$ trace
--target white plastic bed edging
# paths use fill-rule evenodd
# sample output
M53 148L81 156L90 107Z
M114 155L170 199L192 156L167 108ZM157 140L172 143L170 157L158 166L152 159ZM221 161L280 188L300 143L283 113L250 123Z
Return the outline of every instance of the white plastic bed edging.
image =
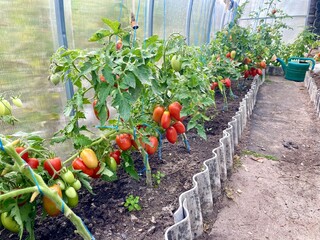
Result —
M238 143L243 131L255 105L257 93L260 86L265 81L265 71L263 71L262 78L258 77L254 78L251 88L240 103L239 109L229 123L227 128L223 131L223 137L219 140L220 146L212 150L212 157L204 161L204 170L201 172L196 174L192 177L193 181L193 188L183 193L179 197L179 206L174 215L174 220L175 224L166 229L165 236L165 240L190 240L198 237L203 234L203 220L212 218L213 214L213 205L214 203L222 193L222 187L221 187L231 173L233 162L233 156L235 148Z
M314 103L315 109L318 116L319 118L320 116L320 90L318 89L316 84L314 80L311 76L310 72L307 72L306 75L304 82L305 86L307 89L309 93L311 101Z

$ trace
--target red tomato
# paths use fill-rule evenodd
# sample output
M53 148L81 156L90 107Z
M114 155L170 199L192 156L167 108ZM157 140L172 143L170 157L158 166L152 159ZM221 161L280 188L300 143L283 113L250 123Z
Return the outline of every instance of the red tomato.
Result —
M94 169L89 169L84 163L81 158L77 157L79 158L77 158L72 162L72 166L74 170L81 170L81 171L89 176L92 176L94 172Z
M116 142L120 149L124 151L129 149L132 145L131 138L130 134L120 134L116 136Z
M98 101L99 100L95 99L92 104L92 105L94 112L95 115L98 120L99 120L98 111L96 110L96 106ZM107 118L106 119L108 120L110 116L110 112L107 106L106 105Z
M35 158L28 158L26 162L27 162L29 166L33 169L37 169L39 165L39 160Z
M113 157L117 163L117 165L120 165L120 160L121 152L118 150L116 150L110 153L110 157Z
M232 87L231 86L231 80L229 78L225 78L227 79L224 79L224 85L228 88Z
M20 155L21 152L25 150L25 148L23 147L17 147L16 146L15 151ZM21 156L22 160L23 158L26 162L28 158L28 152L26 152Z
M122 48L123 44L121 39L119 39L116 44L116 49L119 50Z
M262 61L260 63L260 67L264 69L266 68L266 62Z
M258 68L257 70L256 68L256 73L261 76L262 74L262 70Z
M101 174L97 174L100 169L100 164L95 168L93 169L93 173L91 177L95 179L102 177L101 176Z
M170 126L166 131L166 137L169 142L173 144L177 141L177 133L176 129L172 126Z
M161 124L162 128L166 129L170 126L171 120L170 113L169 111L165 111L162 116L161 119Z
M231 53L229 51L226 55L227 58L231 58Z
M177 121L177 122L173 124L173 126L176 130L178 134L180 134L185 133L185 129L186 131L185 127L181 121Z
M171 105L177 106L181 111L182 107L182 106L179 102L175 101L177 102L173 102Z
M180 108L181 105L179 103L175 102L173 103L171 103L168 108L170 113L170 116L177 120L178 121L182 120L181 119L180 116L180 112L182 107Z
M106 82L106 80L104 76L102 75L100 75L100 81L102 82Z
M151 136L150 138L149 136L149 141L150 141L152 145L146 144L145 147L146 152L150 155L154 154L157 150L159 142L158 141L157 137L153 136Z
M55 173L54 170L57 172L61 170L62 166L62 163L60 158L56 157L52 159L47 159L44 163L44 168L49 174L51 176L55 179L58 178L58 173Z
M153 112L153 120L158 123L160 124L161 120L161 118L165 110L162 106L159 106L155 107L155 108Z
M244 78L248 78L250 74L250 72L251 71L247 70L244 72Z
M212 82L210 88L212 89L210 90L215 90L218 86L218 82Z

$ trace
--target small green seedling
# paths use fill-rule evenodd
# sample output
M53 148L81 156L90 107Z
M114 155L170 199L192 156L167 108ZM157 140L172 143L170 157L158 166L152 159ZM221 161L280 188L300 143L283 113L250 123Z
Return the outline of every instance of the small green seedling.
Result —
M158 187L160 185L161 181L162 178L165 177L165 174L159 171L156 172L158 173L152 174L152 176L155 184L153 185L156 187Z
M139 203L140 198L139 196L135 196L131 194L130 195L126 197L126 202L124 203L124 207L128 209L129 212L134 211L140 211L142 209Z

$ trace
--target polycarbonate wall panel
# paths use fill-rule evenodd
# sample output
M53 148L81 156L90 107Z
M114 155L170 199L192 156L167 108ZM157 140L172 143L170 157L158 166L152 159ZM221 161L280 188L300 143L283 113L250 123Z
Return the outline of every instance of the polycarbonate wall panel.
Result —
M4 124L0 124L0 133L5 134L11 134L18 131L31 132L36 132L45 137L49 137L63 125L64 119L62 114L63 102L65 90L63 86L57 87L48 82L48 78L50 58L55 50L53 46L57 46L54 34L56 30L54 15L53 1L49 0L16 0L12 1L0 1L0 13L1 17L0 32L0 93L5 93L6 96L15 95L20 95L24 104L24 108L13 107L13 113L20 121L14 126Z
M93 33L102 28L107 28L105 24L102 22L102 18L108 18L114 21L120 21L123 28L130 28L131 16L132 11L138 21L139 28L136 32L137 39L143 40L144 36L144 20L145 15L144 13L146 0L140 0L140 7L139 6L139 1L119 0L92 0L88 1L84 0L78 0L76 1L69 1L65 5L67 23L66 23L69 42L70 42L70 46L74 46L76 48L93 48L99 46L98 44L87 41Z
M211 7L214 2L213 0L197 0L199 1L194 1L194 2L191 19L190 38L190 42L195 45L200 45L206 43L207 39L208 27L209 27L208 23L211 16L209 16Z
M262 18L266 17L268 11L269 13L274 9L280 9L287 14L293 18L288 18L283 20L288 26L294 28L290 30L284 30L283 35L283 40L287 42L292 42L305 27L306 19L308 12L309 4L309 0L298 0L300 1L292 0L286 0L279 3L273 4L270 8L260 12L251 19L249 20L246 18L251 18L250 13L259 9L259 8L263 9L268 6L263 2L269 2L266 0L251 0L247 5L241 20L238 22L242 26L252 26L254 29L258 23L259 19L257 18ZM274 20L267 18L267 23ZM244 3L244 0L241 0L240 3Z
M217 31L221 30L221 28L222 22L226 7L226 5L223 0L216 0L216 3L214 9L214 14L213 12L214 18L212 26L212 33L216 33ZM213 35L214 37L214 34Z
M167 39L172 33L179 33L185 36L186 34L185 30L186 26L186 20L188 5L189 0L177 0L173 1L167 0L166 1L162 0L155 0L154 7L154 19L153 34ZM164 23L165 25L165 32L164 29ZM166 11L163 11L165 7Z

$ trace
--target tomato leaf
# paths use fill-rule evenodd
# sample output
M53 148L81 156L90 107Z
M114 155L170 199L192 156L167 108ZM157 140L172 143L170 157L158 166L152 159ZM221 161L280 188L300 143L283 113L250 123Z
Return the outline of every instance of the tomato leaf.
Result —
M120 23L117 21L113 21L109 19L105 18L103 18L102 21L113 30L114 34L118 33L120 29Z
M92 190L92 188L90 184L90 180L91 178L86 174L80 171L76 171L78 172L78 176L77 174L79 180L80 180L83 186L92 194L94 194Z
M125 84L128 86L132 88L135 88L136 86L136 80L135 75L131 72L129 72L124 75L124 79L123 79Z
M101 40L102 38L110 36L113 33L109 30L105 29L101 29L99 30L92 35L89 39L89 41L93 42L96 41Z
M138 67L135 67L133 71L134 74L142 84L152 85L151 84L150 80L151 72L150 68L147 67L143 65L142 65Z
M124 169L133 179L138 180L139 180L139 176L136 170L135 169L133 160L129 154L125 152L122 152L121 156L123 160L122 163L122 165Z
M130 115L131 107L130 101L131 103L130 95L126 92L120 93L119 90L115 97L113 101L113 106L118 108L119 113L120 115L125 121L129 119Z
M73 141L76 149L79 149L85 146L86 146L90 145L93 141L88 137L84 135L80 134L79 134L75 136L74 135Z

